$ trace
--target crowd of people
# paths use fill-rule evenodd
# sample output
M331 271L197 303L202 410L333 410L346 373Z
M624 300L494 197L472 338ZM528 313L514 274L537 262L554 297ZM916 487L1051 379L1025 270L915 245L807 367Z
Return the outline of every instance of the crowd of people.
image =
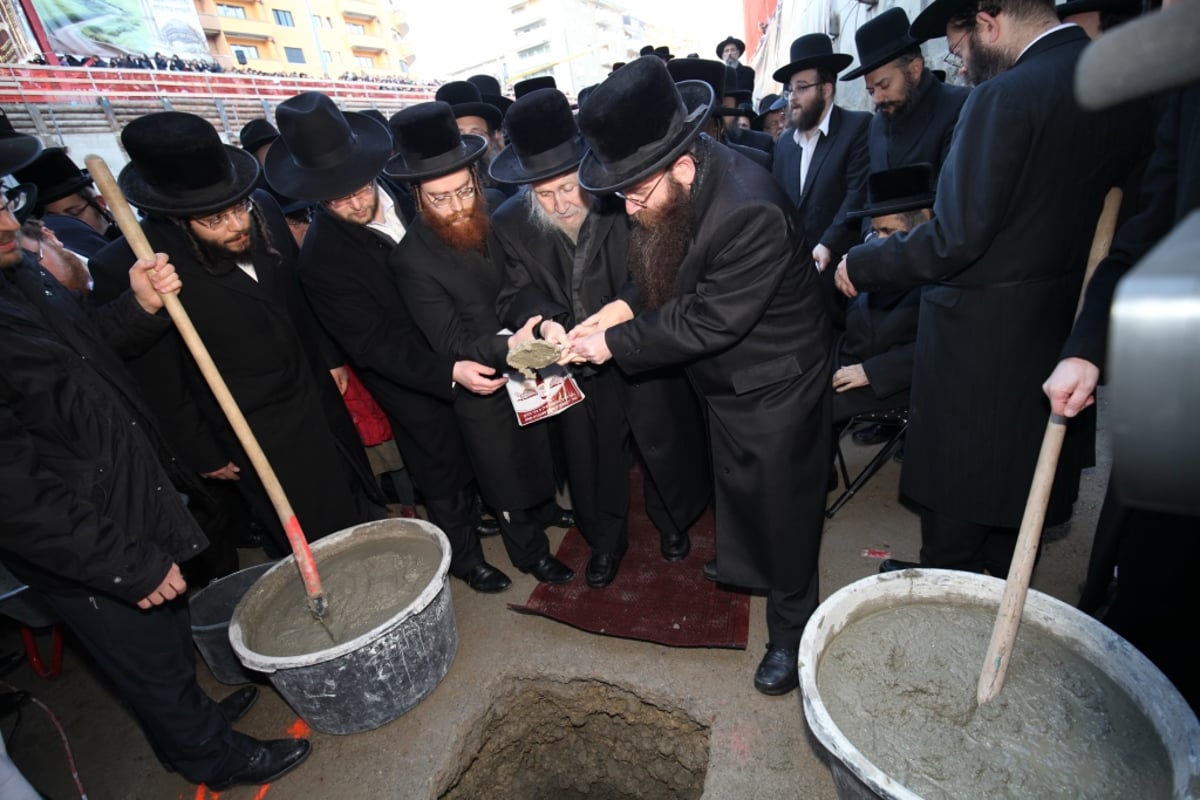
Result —
M299 93L241 130L240 147L225 145L206 119L170 110L135 119L120 134L130 160L118 180L157 256L137 260L88 178L62 149L0 129L0 171L15 181L0 212L0 560L47 599L97 659L169 767L213 789L272 781L308 756L306 740L257 741L231 728L253 695L211 701L197 686L183 593L237 567L235 547L253 518L271 555L287 551L286 537L232 432L162 309L161 292L180 294L311 539L418 504L451 541L450 574L478 593L507 590L506 565L485 560L479 537L499 533L510 566L548 584L578 579L550 550L547 526L576 525L591 550L582 579L596 592L616 581L629 541L630 469L638 463L663 560L686 558L691 524L714 507L717 557L702 567L705 579L766 592L767 643L752 682L766 696L795 690L799 639L819 600L818 557L837 435L860 413L905 408L909 422L900 491L921 517L919 560L885 560L882 570L927 566L1006 575L1047 413L1071 419L1046 524L1067 520L1093 451L1094 411L1112 284L1196 199L1195 164L1171 148L1196 145L1194 85L1177 96L1104 111L1081 110L1071 84L1093 22L1134 15L1127 0L936 0L914 20L892 7L857 30L858 67L823 34L801 35L772 77L784 90L749 105L756 77L734 36L717 44L717 59L677 58L657 47L569 101L548 76L518 82L511 100L490 75L442 84L434 100L383 115L343 111L323 92ZM1155 660L1196 706L1196 677L1162 619L1186 619L1196 604L1144 576L1173 569L1160 514L1151 533L1124 515L1094 573L1107 591L1114 563L1121 565L1111 624ZM507 391L508 352L536 338L554 346L585 399L546 421L520 427ZM1145 166L1146 185L1074 321L1095 221L1109 186L1135 187ZM350 385L360 386L386 425L397 456L380 469L345 401ZM944 36L969 89L944 84L925 61L921 42ZM838 82L864 80L875 114L837 106ZM379 483L403 461L405 489ZM867 443L890 435L872 426L854 434Z

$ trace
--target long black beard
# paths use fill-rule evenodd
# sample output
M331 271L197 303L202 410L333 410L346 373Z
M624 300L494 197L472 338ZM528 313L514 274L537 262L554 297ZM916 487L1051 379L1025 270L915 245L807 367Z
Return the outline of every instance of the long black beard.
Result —
M652 309L660 308L677 293L679 269L691 243L692 233L692 196L669 176L666 179L671 193L668 204L648 217L646 210L631 218L634 223L630 235L628 263L631 276L638 287L647 308Z
M969 62L967 66L966 77L971 86L977 86L986 81L997 77L1011 68L1012 62L1008 55L999 50L992 50L981 44L976 37L976 31L969 34L972 38Z

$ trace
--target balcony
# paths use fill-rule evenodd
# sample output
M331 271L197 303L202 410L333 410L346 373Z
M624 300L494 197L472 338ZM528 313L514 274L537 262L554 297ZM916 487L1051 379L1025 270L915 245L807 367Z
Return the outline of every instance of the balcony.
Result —
M341 10L344 17L348 18L364 20L371 20L378 19L380 15L380 9L379 5L369 0L343 0L341 4Z
M221 27L227 36L260 41L270 40L276 28L275 24L257 20L228 17L218 17L221 23Z
M207 34L215 34L220 33L223 29L221 22L222 18L215 13L205 12L199 12L197 15L203 31Z

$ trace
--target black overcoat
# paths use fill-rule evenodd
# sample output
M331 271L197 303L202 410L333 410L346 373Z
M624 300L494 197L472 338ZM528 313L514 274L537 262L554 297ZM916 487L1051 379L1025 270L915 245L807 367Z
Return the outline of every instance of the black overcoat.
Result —
M898 167L923 163L930 164L936 177L948 153L953 131L962 106L970 92L968 88L942 83L927 68L923 73L915 90L916 99L911 108L897 119L877 112L872 118L868 133L869 155L869 171L873 173Z
M1009 70L975 88L964 104L938 184L934 219L907 232L854 248L848 256L848 276L860 292L927 284L922 295L902 492L937 513L982 524L1015 527L1019 525L1049 411L1041 386L1057 362L1060 348L1071 328L1092 235L1106 190L1120 183L1144 145L1133 141L1140 127L1128 108L1087 114L1075 104L1072 85L1075 64L1088 39L1078 27L1053 32L1033 44ZM1086 420L1076 418L1069 427L1047 520L1064 519L1077 492L1079 470L1090 463L1092 436Z
M605 339L619 367L633 375L670 365L684 365L706 409L715 487L718 566L722 582L791 592L807 585L816 567L822 525L831 431L829 395L832 331L814 268L786 198L769 174L702 135L697 146L702 165L691 195L694 209L693 240L679 270L677 295L657 310L638 310L635 319L607 330Z
M498 334L502 327L495 307L501 281L501 266L479 252L454 250L447 245L417 217L388 261L405 304L429 346L437 353L454 360L474 360L506 373L507 336ZM486 397L463 390L455 395L453 407L484 502L498 512L531 508L553 497L555 490L550 443L546 427L537 423L519 428L507 391L503 389Z

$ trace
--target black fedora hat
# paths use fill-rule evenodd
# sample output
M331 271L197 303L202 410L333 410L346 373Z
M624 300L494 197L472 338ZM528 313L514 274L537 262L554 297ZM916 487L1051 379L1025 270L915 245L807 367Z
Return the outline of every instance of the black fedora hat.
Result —
M653 54L663 60L669 61L675 58L675 57L670 51L668 46L654 47Z
M866 205L861 209L846 214L848 219L879 216L932 207L935 196L934 169L926 162L872 173L868 176Z
M68 196L92 184L92 180L86 172L80 169L61 147L54 147L43 150L31 163L22 168L12 172L13 176L18 182L35 184L38 188L37 199L37 212L42 215L46 204Z
M523 96L515 102L506 118L505 126L510 143L492 159L488 173L497 181L510 184L532 183L576 170L586 150L567 99L558 89L542 89Z
M979 6L979 0L935 0L919 13L910 26L910 36L919 41L926 41L946 36L946 25L953 17L961 12Z
M32 162L42 150L42 141L36 137L18 133L13 128L6 115L0 109L0 176L11 174Z
M1074 15L1095 11L1104 12L1108 11L1136 15L1142 11L1143 5L1142 0L1070 0L1057 5L1055 9L1057 16L1061 20Z
M792 42L789 55L790 63L774 72L773 79L786 84L794 73L808 69L827 69L835 73L841 71L853 61L851 55L833 52L832 41L829 36L823 33L816 33L802 36Z
M255 189L259 171L258 161L246 150L223 143L215 128L205 119L191 113L168 111L145 115L130 122L121 132L121 142L131 160L118 175L118 185L130 203L143 211L179 217L203 216L227 208L247 196Z
M239 134L239 141L244 149L253 152L263 145L276 140L280 136L278 131L266 118L257 118L251 120L243 126Z
M716 54L718 58L723 58L723 51L727 44L732 44L738 47L739 55L745 53L746 46L745 42L732 36L728 36L716 45Z
M475 86L479 91L482 101L490 104L499 109L502 115L506 114L508 109L512 105L513 99L503 96L501 84L493 75L479 74L468 77L467 81Z
M491 131L499 128L502 122L503 115L498 107L484 102L479 89L473 84L467 81L453 81L440 86L435 95L435 100L449 104L455 117L473 116L485 119Z
M589 148L580 165L580 185L596 194L619 190L635 184L668 165L684 152L708 120L715 96L709 83L688 80L676 85L662 61L655 56L640 57L612 75L595 90L579 113L579 126Z
M840 80L849 81L866 74L890 62L915 47L919 47L920 43L909 34L910 22L904 10L899 7L893 7L884 11L858 28L855 34L855 40L859 58L860 66L842 76Z
M780 99L780 95L775 93L771 93L762 97L759 102L757 113L752 119L751 126L753 130L761 130L766 116L774 111L782 109L773 109L772 107L775 102Z
M276 108L276 119L281 137L268 151L264 166L267 181L276 192L299 199L319 201L342 197L359 189L374 180L391 153L392 141L387 127L360 113L340 111L328 96L319 92L305 92L287 99Z
M613 62L611 67L610 74L621 68L625 66L627 62L619 61Z
M384 166L384 173L390 177L409 182L415 182L437 178L467 167L483 155L487 147L487 139L471 134L460 134L453 111L449 105L439 100L413 105L394 114L389 121L398 152Z
M673 81L677 83L684 81L701 81L708 84L713 89L714 97L714 114L720 99L726 94L727 80L732 70L722 61L698 59L677 59L667 63L667 69Z
M538 76L520 81L513 85L514 96L518 100L524 96L532 92L543 89L557 89L556 79L552 76Z

